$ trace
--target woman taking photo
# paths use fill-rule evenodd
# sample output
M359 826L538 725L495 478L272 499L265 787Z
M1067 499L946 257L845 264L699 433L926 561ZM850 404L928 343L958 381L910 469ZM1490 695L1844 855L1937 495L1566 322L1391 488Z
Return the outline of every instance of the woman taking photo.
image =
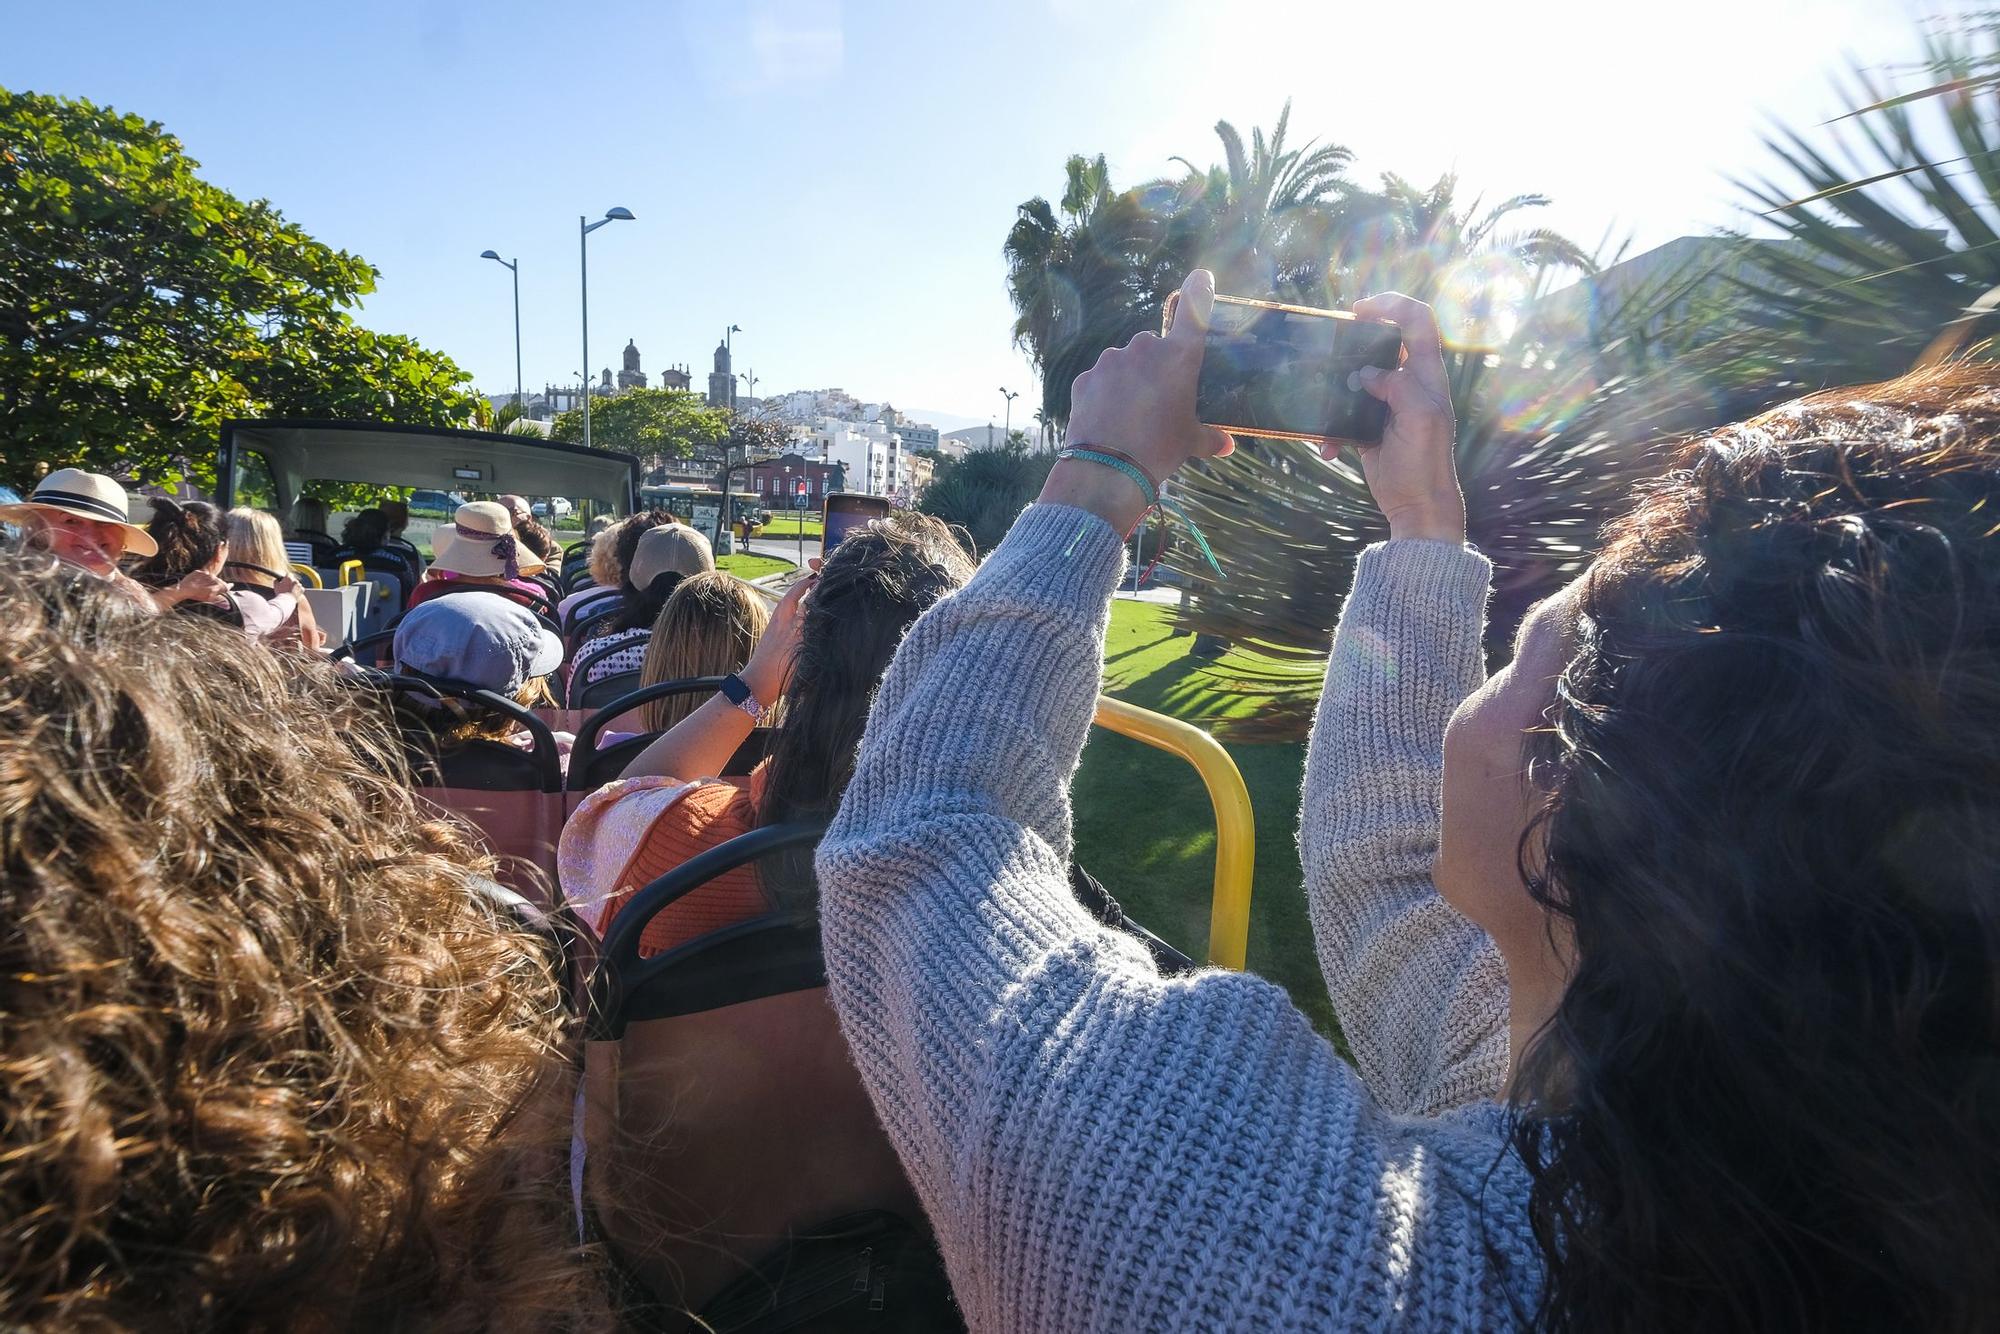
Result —
M1467 546L1440 339L1427 307L1394 294L1355 307L1403 326L1407 362L1364 381L1392 410L1386 437L1359 457L1390 539L1363 552L1341 617L1305 772L1300 843L1318 952L1356 1065L1346 1065L1272 984L1238 973L1162 979L1141 947L1092 923L1068 895L1068 783L1090 723L1122 541L1151 499L1123 470L1069 456L975 579L913 626L884 680L847 796L817 858L830 990L863 1079L934 1224L972 1329L1949 1329L1989 1328L2000 1299L2000 749L2000 375L1973 367L1803 401L1686 446L1575 583L1527 616L1512 663L1487 678L1479 643L1492 566ZM1107 352L1075 385L1071 446L1120 450L1156 483L1229 441L1193 417L1211 278L1194 274L1172 333Z

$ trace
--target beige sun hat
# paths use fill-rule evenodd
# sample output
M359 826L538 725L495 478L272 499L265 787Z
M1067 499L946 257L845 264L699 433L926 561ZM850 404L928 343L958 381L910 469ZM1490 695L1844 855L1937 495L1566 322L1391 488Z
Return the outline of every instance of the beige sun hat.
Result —
M452 524L438 526L431 539L434 553L433 568L462 575L518 577L538 573L547 567L545 562L517 540L511 517L502 505L492 502L471 502L458 507Z
M43 477L27 501L0 506L0 520L27 520L38 514L56 512L72 514L122 527L127 535L125 552L132 555L149 556L157 554L157 544L144 527L130 523L126 491L111 477L74 468L62 468Z
M626 577L635 589L645 590L660 576L671 573L685 577L714 570L714 559L709 541L687 524L656 526L645 533L637 544Z

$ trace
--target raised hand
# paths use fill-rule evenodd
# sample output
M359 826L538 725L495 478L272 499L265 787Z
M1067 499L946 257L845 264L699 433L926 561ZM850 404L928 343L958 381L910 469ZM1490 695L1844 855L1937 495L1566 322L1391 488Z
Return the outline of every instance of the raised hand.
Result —
M1140 332L1121 348L1108 349L1074 383L1067 437L1073 448L1101 447L1128 455L1156 482L1162 482L1191 458L1226 455L1234 446L1228 434L1195 418L1195 400L1206 329L1214 298L1213 274L1197 269L1184 282L1176 317L1168 335ZM1102 465L1064 460L1052 472L1041 499L1093 509L1125 532L1137 521L1145 505L1136 484Z
M1389 405L1389 419L1380 444L1356 447L1364 476L1374 500L1389 523L1391 538L1420 538L1462 544L1466 537L1465 506L1455 467L1455 422L1437 322L1429 306L1413 298L1392 291L1355 302L1354 314L1399 324L1407 356L1395 371L1369 367L1355 373L1350 383Z

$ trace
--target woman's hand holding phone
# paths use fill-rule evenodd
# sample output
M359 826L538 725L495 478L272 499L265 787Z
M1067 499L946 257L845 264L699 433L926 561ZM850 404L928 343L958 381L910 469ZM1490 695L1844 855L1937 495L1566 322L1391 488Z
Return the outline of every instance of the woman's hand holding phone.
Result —
M1428 305L1394 291L1356 301L1355 315L1392 321L1400 326L1407 356L1395 371L1369 367L1355 373L1354 384L1389 406L1388 422L1380 444L1355 446L1370 493L1389 523L1391 539L1416 538L1463 544L1466 539L1465 505L1455 466L1455 422L1436 318ZM1327 446L1327 456L1340 446Z
M812 562L814 573L796 582L777 603L751 657L739 674L759 701L768 708L776 704L781 694L799 643L804 611L803 604L817 580L818 560Z
M1074 382L1067 438L1074 447L1098 446L1127 454L1157 482L1162 482L1191 458L1226 455L1234 446L1227 432L1200 423L1195 416L1196 389L1203 354L1203 336L1214 301L1214 279L1207 270L1194 270L1182 287L1178 317L1165 337L1142 331L1121 348L1108 349ZM1057 462L1040 497L1044 502L1072 504L1100 514L1120 532L1129 532L1144 511L1145 500L1136 484L1113 469L1090 462L1067 460Z

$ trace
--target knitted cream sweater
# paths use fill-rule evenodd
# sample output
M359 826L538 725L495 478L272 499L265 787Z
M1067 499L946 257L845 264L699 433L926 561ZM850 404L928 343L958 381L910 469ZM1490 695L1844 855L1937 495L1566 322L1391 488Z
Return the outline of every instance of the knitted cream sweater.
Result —
M1490 941L1440 900L1427 877L1437 835L1442 731L1453 706L1481 680L1480 631L1491 566L1475 552L1430 542L1391 542L1364 553L1339 631L1307 765L1301 839L1317 947L1360 1072L1344 1063L1272 983L1218 970L1167 981L1136 942L1098 927L1071 899L1069 785L1094 714L1110 595L1124 563L1120 539L1101 519L1074 508L1031 507L969 585L918 620L885 676L850 788L818 857L830 989L859 1068L937 1232L960 1303L974 1331L1499 1329L1533 1308L1539 1269L1525 1213L1527 1181L1494 1100L1506 1070L1506 978ZM1120 868L1097 868L1115 894Z

